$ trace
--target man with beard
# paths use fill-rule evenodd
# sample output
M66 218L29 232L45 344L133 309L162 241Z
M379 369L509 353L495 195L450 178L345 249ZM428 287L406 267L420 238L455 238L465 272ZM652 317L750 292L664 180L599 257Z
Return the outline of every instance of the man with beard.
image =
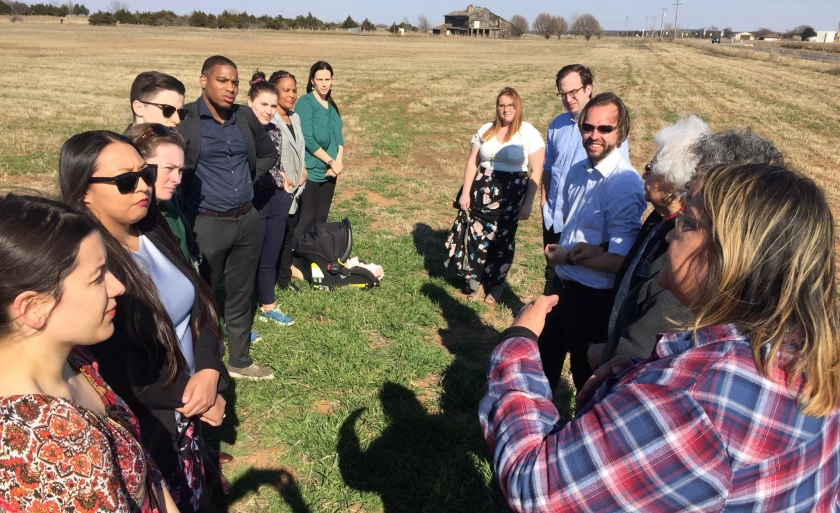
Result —
M635 241L641 225L641 216L646 206L642 181L638 173L617 148L627 139L630 128L629 114L621 99L613 93L607 92L594 96L581 111L578 124L587 158L573 165L567 177L563 192L562 214L564 226L559 244L546 244L545 254L550 264L555 266L556 276L553 281L551 293L559 295L560 301L546 317L546 326L538 342L545 374L553 390L558 384L566 354L570 354L572 376L576 388L580 390L591 374L586 355L588 342L605 339L615 275ZM603 245L605 252L588 259L576 259L574 248L580 244Z
M571 64L559 69L555 79L557 95L566 111L555 118L548 126L546 138L546 151L540 190L541 208L543 223L543 245L555 244L559 242L563 227L563 191L568 173L573 165L587 158L578 126L581 112L591 98L594 78L590 69L580 64ZM544 295L550 293L555 274L554 266L546 262ZM618 147L624 157L629 160L627 139Z

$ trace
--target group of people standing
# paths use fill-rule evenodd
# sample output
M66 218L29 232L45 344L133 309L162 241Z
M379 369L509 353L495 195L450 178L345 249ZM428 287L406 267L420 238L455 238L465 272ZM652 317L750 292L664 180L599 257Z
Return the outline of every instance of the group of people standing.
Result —
M544 144L533 127L522 120L522 103L514 89L505 87L496 98L496 122L484 124L474 138L462 189L456 202L460 210L446 244L450 261L466 279L468 298L496 302L514 256L514 236L519 221L528 219L536 189L540 188L546 268L545 295L524 307L491 356L479 417L503 494L516 511L833 511L840 501L840 351L835 266L834 221L823 192L809 178L786 168L780 151L748 129L713 131L693 114L659 131L654 138L655 153L641 175L630 165L627 148L631 127L629 111L617 94L605 92L593 96L593 74L583 64L563 66L556 76L557 93L567 111L550 123ZM568 354L576 396L576 417L564 425L552 400ZM642 220L649 203L653 211Z
M292 244L312 226L327 220L337 177L343 170L342 120L331 94L332 68L324 61L312 66L305 96L298 100L296 77L287 71L253 74L246 107L234 104L240 86L237 66L225 56L207 58L200 74L201 97L185 106L185 87L177 78L157 72L140 73L130 89L133 122L123 134L100 130L73 135L61 148L59 159L61 202L13 193L0 199L0 270L0 349L8 363L0 379L0 511L19 511L212 511L209 488L230 488L217 466L233 458L205 446L201 424L217 426L224 422L226 403L220 392L229 386L229 378L273 379L273 372L251 360L250 345L260 339L253 330L252 294L257 286L258 318L286 326L295 322L276 307L275 287L292 288ZM223 365L225 331L228 342L228 366Z

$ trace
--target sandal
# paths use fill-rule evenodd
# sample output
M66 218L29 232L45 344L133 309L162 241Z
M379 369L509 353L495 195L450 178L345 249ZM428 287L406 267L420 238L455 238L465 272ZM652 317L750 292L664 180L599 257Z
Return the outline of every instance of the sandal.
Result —
M479 285L478 288L467 296L467 299L471 301L478 301L485 300L486 292L483 285Z
M494 305L499 302L504 288L503 284L499 284L490 288L484 300L485 303L489 305Z

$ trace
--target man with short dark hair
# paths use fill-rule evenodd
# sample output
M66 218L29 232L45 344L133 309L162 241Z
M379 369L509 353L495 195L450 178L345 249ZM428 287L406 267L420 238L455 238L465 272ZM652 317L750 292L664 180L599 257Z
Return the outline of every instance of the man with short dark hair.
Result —
M139 74L132 83L130 94L130 101L133 117L133 124L152 123L159 123L171 128L177 128L180 123L186 116L188 111L183 108L185 96L185 85L175 77L155 71L147 71Z
M590 341L605 339L615 274L635 241L641 225L641 217L646 205L641 177L617 148L627 139L630 128L629 114L621 99L609 91L593 97L581 111L578 124L587 158L573 165L566 178L562 200L562 217L565 224L559 243L545 245L545 256L556 272L551 293L560 296L559 304L546 316L546 327L539 339L539 347L545 373L552 388L556 388L567 352L571 357L571 369L575 386L579 391L591 374L586 354ZM575 261L570 251L580 243L603 245L606 251L586 260Z
M222 56L212 56L205 61L200 78L202 93L198 100L185 107L190 111L178 130L186 140L184 191L181 199L191 220L196 239L204 256L201 268L202 274L216 291L224 277L225 291L224 311L229 349L229 373L232 377L248 379L273 379L272 371L254 363L250 356L251 331L253 320L251 301L260 252L258 238L261 219L251 203L253 195L253 182L273 167L278 158L275 146L251 110L234 104L239 88L238 70L232 61Z
M565 180L570 169L574 164L587 158L582 142L578 124L579 115L590 99L593 89L593 75L590 69L580 64L571 64L560 69L555 78L558 96L567 112L558 115L548 126L546 138L546 153L540 191L543 222L543 245L555 244L559 241L564 223L562 216L563 201L562 197ZM554 266L547 263L545 273L546 280L544 293L549 294L554 276ZM629 160L627 149L628 145L626 139L620 146L623 156Z

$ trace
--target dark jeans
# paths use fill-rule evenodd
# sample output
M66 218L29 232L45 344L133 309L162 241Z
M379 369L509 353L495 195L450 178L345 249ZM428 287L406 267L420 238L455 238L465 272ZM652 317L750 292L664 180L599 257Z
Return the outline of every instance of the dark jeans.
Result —
M291 268L293 257L292 251L293 249L293 235L299 218L298 211L293 215L288 215L283 245L277 264L277 278L276 282L278 287L282 289L287 289L291 282L292 275Z
M553 281L556 276L555 266L548 264L546 257L545 277L544 294L549 295L551 292ZM561 236L561 233L554 232L553 225L551 229L546 229L544 224L542 225L543 233L543 250L547 244L558 244Z
M326 182L314 182L307 179L306 186L300 197L299 215L298 222L293 235L293 240L296 241L306 233L316 224L323 223L327 221L336 185L336 178L328 178Z
M234 367L248 367L252 362L249 351L253 314L251 308L251 302L260 252L259 236L260 230L260 218L257 210L253 209L238 218L197 215L194 224L196 240L202 250L204 257L200 270L203 277L215 292L224 277L226 294L223 308L229 348L229 364Z
M551 293L559 296L559 302L546 317L546 323L538 342L543 368L552 390L557 387L567 352L571 357L571 371L575 387L579 391L593 372L587 361L587 352L589 344L603 341L607 335L607 326L612 300L612 289L596 289L565 280L566 287L562 286L560 278L555 277Z
M257 298L260 305L269 305L275 303L275 297L276 265L285 241L287 219L292 200L292 196L282 189L270 189L254 193L253 203L260 215L260 222L259 241L261 249L257 274Z

